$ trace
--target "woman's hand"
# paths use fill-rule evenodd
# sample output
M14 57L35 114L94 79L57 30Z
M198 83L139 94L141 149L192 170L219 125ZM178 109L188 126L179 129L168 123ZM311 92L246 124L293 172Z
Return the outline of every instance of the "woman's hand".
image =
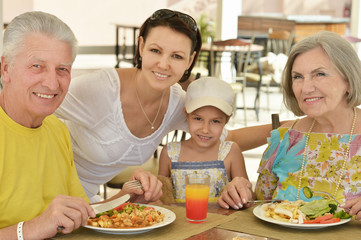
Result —
M243 208L245 204L247 204L248 200L252 199L253 194L252 189L252 184L246 178L240 177L236 177L230 182L229 182L219 198L218 199L218 204L222 207L228 209L229 209L230 206L235 209Z
M138 179L143 187L142 189L138 188L134 189L128 189L126 184L122 185L124 186L122 190L123 193L128 193L132 196L131 199L132 202L144 203L153 202L157 201L162 195L162 185L161 181L158 180L158 178L149 172L144 170L140 168L138 168L133 172L132 176L132 180Z
M355 219L358 220L360 220L361 218L361 197L359 197L354 199L346 201L345 203L340 206L340 207L344 208L344 210L352 216L356 215Z

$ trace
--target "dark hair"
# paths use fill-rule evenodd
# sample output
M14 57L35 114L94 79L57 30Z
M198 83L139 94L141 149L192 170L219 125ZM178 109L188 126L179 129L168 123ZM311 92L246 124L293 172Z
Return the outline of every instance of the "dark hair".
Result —
M139 47L139 38L143 36L144 42L145 41L151 29L160 26L165 26L170 28L189 37L192 42L192 46L190 54L194 54L192 53L196 50L196 54L190 67L185 72L181 79L179 81L181 82L186 81L189 77L194 66L196 62L202 45L201 35L196 23L192 17L186 14L180 12L174 11L167 9L162 9L155 12L144 22L140 28L135 56L134 56L137 68L140 69L142 68L142 61L140 57Z

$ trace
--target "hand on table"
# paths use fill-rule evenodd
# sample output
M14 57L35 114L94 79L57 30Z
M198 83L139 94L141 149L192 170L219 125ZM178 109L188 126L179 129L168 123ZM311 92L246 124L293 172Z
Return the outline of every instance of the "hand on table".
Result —
M53 200L45 210L42 214L29 221L25 222L23 229L23 235L25 239L32 239L31 235L37 239L44 239L52 237L56 235L58 231L58 227L63 227L62 232L66 234L71 232L81 226L86 224L88 217L95 217L95 214L92 208L86 201L81 198L68 196L58 195Z
M352 216L356 215L355 219L357 220L361 220L361 197L359 197L354 199L346 201L345 203L340 206L340 207L344 208L344 210Z
M236 177L230 182L229 182L219 198L218 199L218 204L223 208L229 209L229 207L236 209L242 208L247 204L248 200L252 199L253 192L252 191L252 184L246 178L240 177Z
M132 176L132 180L136 179L140 181L140 182L143 187L143 189L138 188L134 189L129 189L127 188L127 184L124 184L124 186L122 190L123 193L128 193L132 196L131 198L131 202L144 203L154 202L158 200L162 195L162 185L161 181L158 180L158 178L149 172L144 170L140 168L138 168L133 172Z

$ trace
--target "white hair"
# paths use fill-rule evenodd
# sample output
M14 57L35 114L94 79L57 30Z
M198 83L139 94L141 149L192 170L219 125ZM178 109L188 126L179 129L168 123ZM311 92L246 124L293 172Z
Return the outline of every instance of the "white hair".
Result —
M55 16L44 12L36 11L24 13L14 18L9 24L6 29L4 33L3 44L3 56L7 58L10 64L21 50L22 52L23 44L24 40L27 35L37 33L44 34L46 35L67 43L71 46L72 50L72 61L74 61L77 53L77 40L74 34L68 25L61 20Z

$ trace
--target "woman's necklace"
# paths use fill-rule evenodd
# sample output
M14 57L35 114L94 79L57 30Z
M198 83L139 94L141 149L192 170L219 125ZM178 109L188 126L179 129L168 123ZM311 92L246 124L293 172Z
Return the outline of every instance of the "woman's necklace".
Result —
M162 96L158 110L154 119L153 122L151 122L146 113L141 103L140 99L138 95L136 84L136 80L138 71L137 69L137 72L136 72L134 80L135 84L135 91L138 102L143 113L145 117L151 126L151 130L153 130L155 129L154 124L156 121L158 117L163 101L165 91L163 91Z
M342 166L341 173L339 176L337 183L336 188L333 195L336 196L336 194L340 185L342 178L344 174L347 160L348 159L350 146L356 122L357 116L357 112L355 107L353 110L354 111L354 115L348 143L346 147L346 151L344 157L343 165ZM298 183L297 200L299 199L299 195L301 188L301 184L304 172L305 158L306 160L307 150L309 145L310 135L315 123L314 119L308 131L308 132L306 136L306 143L303 158L300 175Z

